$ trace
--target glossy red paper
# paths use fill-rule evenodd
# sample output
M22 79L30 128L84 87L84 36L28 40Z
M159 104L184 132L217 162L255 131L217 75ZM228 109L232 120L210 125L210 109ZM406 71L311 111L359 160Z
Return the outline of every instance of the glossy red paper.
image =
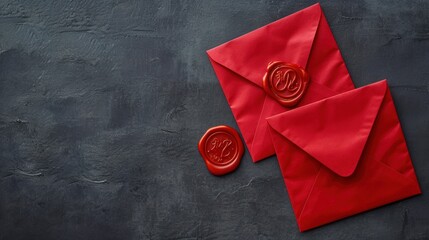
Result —
M198 147L200 153L203 158L208 169L213 175L223 175L231 172L235 170L238 166L240 162L244 152L244 147L240 137L237 132L232 128L225 125L221 125L208 129L199 142Z
M340 52L319 4L309 7L207 51L211 63L242 134L251 156L254 162L261 160L274 154L274 148L271 142L266 118L294 108L298 108L312 102L350 90L354 87ZM295 64L305 69L311 79L303 96L294 107L285 107L263 90L263 77L266 72L268 64L274 61L280 61Z
M303 231L421 193L395 108L387 83L383 80L379 82L316 102L303 107L268 118L272 138L281 170L289 195L299 228Z

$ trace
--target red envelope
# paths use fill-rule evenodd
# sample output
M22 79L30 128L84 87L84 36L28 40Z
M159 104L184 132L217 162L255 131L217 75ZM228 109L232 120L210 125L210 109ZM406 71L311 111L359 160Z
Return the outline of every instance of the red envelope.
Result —
M386 79L373 84L328 98L291 111L274 116L267 120L271 128L271 134L281 170L300 231L304 231L331 222L421 193L390 92L387 86Z
M270 137L266 118L288 110L264 92L262 84L262 80L269 63L275 61L283 61L299 65L307 71L310 77L310 83L302 99L295 108L355 88L353 84L340 52L319 4L316 4L307 8L232 40L217 47L207 51L209 58L241 132L251 156L254 162L261 160L275 153Z

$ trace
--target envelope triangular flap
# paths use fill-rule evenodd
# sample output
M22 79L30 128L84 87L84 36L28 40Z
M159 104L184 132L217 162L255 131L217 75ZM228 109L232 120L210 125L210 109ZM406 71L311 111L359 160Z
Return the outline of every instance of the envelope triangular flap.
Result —
M210 58L220 64L259 86L262 86L262 80L269 62L276 61L283 61L295 63L305 68L312 46L313 41L316 34L322 12L319 4L315 4L307 8L248 33L207 51Z
M355 170L360 158L386 92L387 86L386 81L385 80L334 96L272 117L267 119L271 127L322 164L340 176L345 177L352 175Z

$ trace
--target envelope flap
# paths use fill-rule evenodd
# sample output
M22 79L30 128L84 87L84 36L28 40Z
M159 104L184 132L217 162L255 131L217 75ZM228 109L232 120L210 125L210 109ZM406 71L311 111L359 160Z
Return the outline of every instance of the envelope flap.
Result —
M379 82L334 96L278 115L268 118L268 122L271 127L303 150L322 164L337 174L344 177L352 175L358 163L386 92L387 86L386 81L384 80Z
M322 12L319 3L309 7L239 37L207 51L209 57L218 63L247 79L259 86L262 87L262 80L269 62L276 61L283 61L297 64L304 68L306 67L308 58L311 50L313 41L319 24Z

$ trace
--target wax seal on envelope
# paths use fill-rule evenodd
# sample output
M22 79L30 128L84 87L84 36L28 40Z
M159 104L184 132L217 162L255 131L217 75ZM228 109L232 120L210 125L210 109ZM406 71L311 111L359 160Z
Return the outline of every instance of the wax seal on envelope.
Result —
M267 71L263 78L263 87L266 93L275 99L281 104L286 107L292 107L297 104L304 94L309 82L309 77L307 73L304 69L297 65L292 63L287 63L278 61L268 63Z
M209 128L200 140L198 145L199 151L204 160L209 171L214 175L223 175L231 172L235 170L239 165L244 152L243 144L240 137L236 130L228 126L224 125Z

